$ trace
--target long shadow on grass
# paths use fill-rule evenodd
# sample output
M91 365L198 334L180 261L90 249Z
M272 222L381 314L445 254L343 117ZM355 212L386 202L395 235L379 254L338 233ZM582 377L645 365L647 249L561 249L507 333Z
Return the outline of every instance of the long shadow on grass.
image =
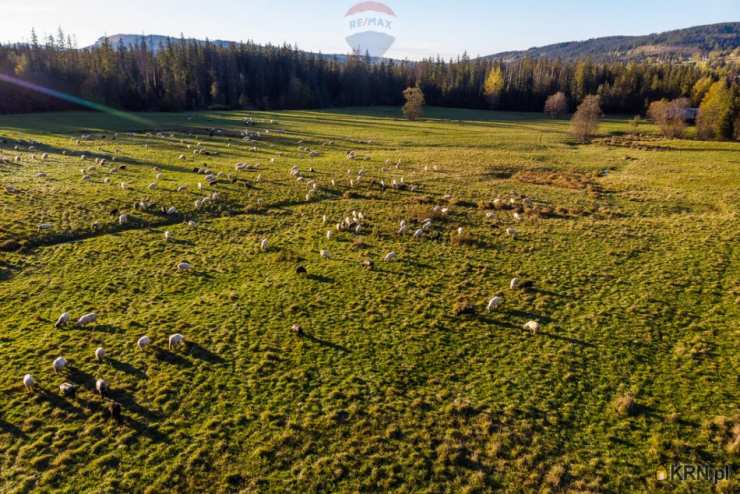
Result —
M73 415L77 416L79 418L83 418L84 416L83 410L75 406L69 401L62 397L53 393L45 391L39 391L39 397L49 403L53 406Z
M321 283L332 283L335 281L333 278L326 276L318 274L309 274L305 277L310 280Z
M157 359L168 363L182 367L192 367L193 363L179 355L167 349L161 348L154 348L155 355Z
M113 369L141 378L145 378L147 377L146 373L142 370L130 364L115 359L109 358L107 359Z
M351 350L341 345L325 340L319 338L308 333L304 333L303 338L307 340L318 344L322 346L347 353L352 353Z
M193 342L188 342L187 346L189 354L198 359L213 364L222 364L226 363L226 360L214 353L210 351L198 344Z
M131 411L149 420L156 420L160 418L156 413L137 403L133 395L122 389L113 389L106 395L109 397L120 403L124 411Z
M0 432L4 432L12 435L19 438L24 439L28 437L21 429L16 426L1 419L0 420Z

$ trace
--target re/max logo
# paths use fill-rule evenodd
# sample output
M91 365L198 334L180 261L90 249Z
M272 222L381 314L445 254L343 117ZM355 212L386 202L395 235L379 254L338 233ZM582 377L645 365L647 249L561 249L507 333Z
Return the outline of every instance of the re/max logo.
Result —
M376 27L383 28L388 30L392 30L392 22L389 20L373 17L368 17L352 20L348 23L351 30L362 28Z

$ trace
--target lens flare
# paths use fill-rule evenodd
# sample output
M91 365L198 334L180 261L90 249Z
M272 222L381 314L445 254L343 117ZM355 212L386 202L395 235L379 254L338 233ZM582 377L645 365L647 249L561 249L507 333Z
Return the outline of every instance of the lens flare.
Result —
M115 117L130 121L140 125L149 126L154 126L153 122L138 116L96 103L71 95L10 76L0 73L0 81L11 84L74 104L93 110L105 113Z

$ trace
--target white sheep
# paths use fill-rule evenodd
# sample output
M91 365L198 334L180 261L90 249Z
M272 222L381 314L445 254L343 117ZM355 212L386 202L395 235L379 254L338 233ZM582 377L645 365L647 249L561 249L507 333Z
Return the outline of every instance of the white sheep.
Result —
M328 250L322 250L324 249L320 250L320 256L324 259L330 259L331 257L331 256Z
M127 224L129 219L128 216L129 215L123 214L119 216L118 221L119 225L123 225Z
M144 351L146 347L150 345L151 343L151 338L145 335L145 336L140 337L137 341L137 347L142 351Z
M177 264L176 267L178 271L189 271L193 269L193 266L189 263L184 261Z
M185 339L183 335L178 333L179 334L174 334L169 336L168 342L168 346L171 351L174 347L178 347L184 345L185 341Z
M62 383L59 387L60 391L61 396L74 396L75 392L76 392L77 386L67 382L64 382L66 383Z
M96 322L97 318L97 317L96 313L92 312L84 315L79 318L76 324L80 327Z
M268 250L269 246L268 240L266 239L262 239L260 243L260 248L262 252L266 252Z
M498 309L504 302L504 301L503 297L498 296L494 296L494 297L490 299L487 305L487 311L490 312Z
M536 321L530 320L522 327L526 330L527 330L531 331L533 335L535 335L539 332L540 328L540 324Z
M165 231L164 233L164 237L165 241L169 241L171 239L172 235L173 234L169 231Z
M397 254L394 252L390 252L385 256L384 261L389 262L395 261L397 258Z
M55 324L55 328L60 328L66 326L69 322L71 318L71 314L68 312L64 312L64 313L60 315Z
M102 362L105 358L106 354L104 348L100 347L98 347L95 351L95 359Z
M424 232L424 230L420 228L415 231L413 237L416 238L420 238L423 236Z
M96 391L101 395L99 396L104 396L107 392L109 388L109 386L107 382L103 379L97 379L96 382Z
M35 385L35 381L31 374L25 374L23 378L23 384L27 391L33 391Z
M516 237L517 231L513 228L510 227L506 229L507 236L508 235L513 238L512 239Z
M326 232L326 236L327 240L331 240L333 238L334 234L335 233L331 230L329 230Z
M67 360L62 357L57 357L53 362L53 369L55 373L58 373L64 369L67 365Z
M513 290L517 289L519 285L520 281L518 278L513 278L510 283L510 289Z

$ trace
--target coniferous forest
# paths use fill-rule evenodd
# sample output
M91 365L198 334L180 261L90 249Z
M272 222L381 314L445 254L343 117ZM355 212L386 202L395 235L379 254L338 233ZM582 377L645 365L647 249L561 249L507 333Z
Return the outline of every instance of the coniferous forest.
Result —
M645 112L651 100L690 97L697 106L713 81L725 79L734 99L738 94L738 68L734 64L698 62L595 63L589 60L569 61L527 58L507 63L464 55L455 60L431 59L419 62L373 61L360 55L340 60L330 56L305 52L289 46L266 46L244 43L224 47L212 43L182 40L173 42L154 52L143 43L135 47L113 46L107 42L93 48L75 49L69 39L62 33L41 43L35 38L28 44L0 45L0 73L94 102L130 111L184 111L208 109L298 109L376 105L401 105L403 88L415 85L421 86L428 104L437 106L518 111L542 111L547 96L560 91L566 94L571 111L588 94L599 94L603 111L610 113L636 114ZM15 113L79 109L75 104L47 96L0 80L0 113Z

